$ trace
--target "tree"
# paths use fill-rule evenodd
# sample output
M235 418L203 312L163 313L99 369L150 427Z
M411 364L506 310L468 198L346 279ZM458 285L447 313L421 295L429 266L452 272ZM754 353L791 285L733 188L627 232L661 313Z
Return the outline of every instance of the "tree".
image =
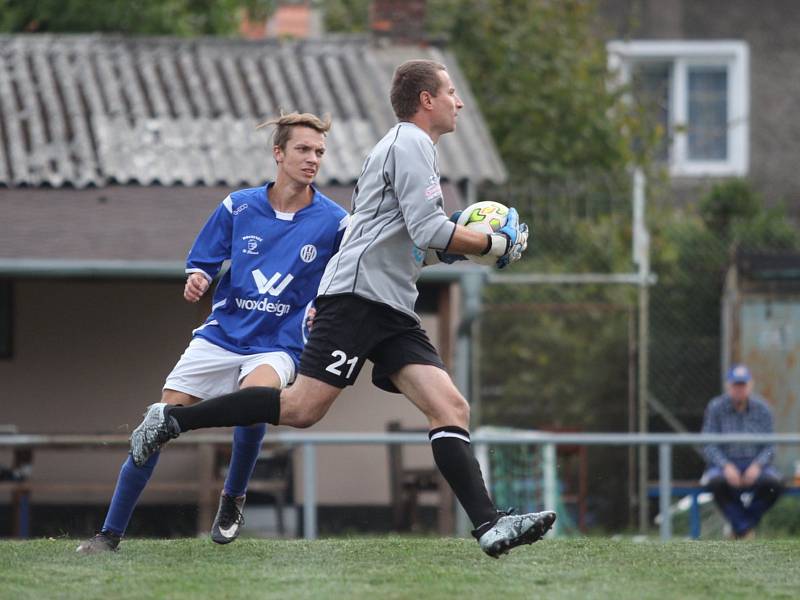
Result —
M317 0L316 2L324 11L325 30L334 32L363 33L369 30L369 7L371 0Z
M431 1L431 27L446 33L481 107L510 172L515 179L574 177L581 173L610 172L625 168L632 160L625 134L626 111L618 95L607 87L607 63L604 43L593 29L595 13L594 2L572 0L560 2L544 0L486 0L464 3L453 0Z
M66 32L103 32L150 35L176 35L180 36L232 34L236 31L242 9L255 17L266 18L274 8L275 0L34 0L0 0L0 31L13 33Z
M514 181L565 179L583 175L624 171L634 160L632 140L650 140L634 107L621 102L621 91L612 91L608 85L608 72L604 40L597 34L598 20L594 1L584 0L475 0L468 2L457 0L428 0L427 33L433 39L444 39L457 57ZM326 27L333 31L362 31L366 29L368 4L367 0L332 0L325 3Z
M658 275L658 283L651 295L651 392L691 427L699 428L703 410L709 398L719 393L721 337L720 302L727 270L737 248L765 251L800 249L800 234L781 207L769 207L746 180L734 179L718 183L697 202L697 210L656 209L651 216L653 269Z

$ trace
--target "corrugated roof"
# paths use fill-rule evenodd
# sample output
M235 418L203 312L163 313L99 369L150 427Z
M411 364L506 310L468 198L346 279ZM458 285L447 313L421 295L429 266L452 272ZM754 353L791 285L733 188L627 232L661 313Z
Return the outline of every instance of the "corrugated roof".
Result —
M274 176L274 164L267 150L268 135L254 126L284 109L332 114L334 122L318 184L349 183L357 180L365 154L395 121L387 97L393 69L407 58L430 58L445 63L467 107L460 113L458 131L441 139L439 146L442 175L445 179L502 182L507 174L453 55L437 48L375 46L367 37L339 36L310 41L251 41L218 39L136 38L96 35L0 35L0 184L8 186L101 186L113 183L151 185L254 185Z

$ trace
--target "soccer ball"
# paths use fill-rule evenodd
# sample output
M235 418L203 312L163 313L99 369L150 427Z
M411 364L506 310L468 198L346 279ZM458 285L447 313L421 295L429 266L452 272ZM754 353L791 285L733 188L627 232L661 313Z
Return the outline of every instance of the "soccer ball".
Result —
M456 224L478 231L489 234L495 232L504 226L507 220L509 209L503 204L493 201L482 201L473 204L464 209L458 219ZM468 259L476 263L484 265L494 265L499 258L495 256L466 255Z

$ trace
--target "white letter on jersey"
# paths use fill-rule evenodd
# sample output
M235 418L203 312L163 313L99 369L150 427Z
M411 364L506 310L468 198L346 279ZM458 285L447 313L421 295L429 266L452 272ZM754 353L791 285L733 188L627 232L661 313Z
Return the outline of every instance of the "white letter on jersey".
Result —
M251 271L254 278L260 294L265 294L267 293L274 296L280 295L293 279L293 276L289 273L277 287L273 287L282 276L280 272L277 272L268 280L259 269Z

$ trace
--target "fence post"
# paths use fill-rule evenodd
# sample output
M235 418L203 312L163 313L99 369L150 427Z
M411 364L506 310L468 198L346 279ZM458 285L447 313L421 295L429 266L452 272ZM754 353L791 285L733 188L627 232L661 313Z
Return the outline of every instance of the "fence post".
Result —
M484 282L484 273L467 273L460 276L461 298L461 319L457 329L457 337L454 370L454 378L457 387L468 401L470 405L471 420L470 428L475 431L481 426L482 410L479 381L479 375L475 359L476 346L474 336L477 331L481 313L482 293ZM472 526L466 513L460 503L455 500L455 534L460 537L468 537ZM488 445L482 445L487 453L483 462L478 458L483 472L487 490L491 490L488 455Z
M303 442L303 479L304 501L303 521L304 527L304 537L308 540L313 540L317 539L317 532L316 465L316 450L314 442Z
M554 443L545 443L543 446L543 456L544 460L543 471L543 478L544 506L545 510L556 511L557 505L557 488L556 465L556 447ZM552 528L553 536L557 536L559 532L558 519Z
M672 460L671 453L672 447L670 443L661 443L659 446L659 510L661 518L660 529L660 536L662 541L670 540L672 533L672 516L670 508L671 501L672 473L671 464Z
M645 194L646 180L641 167L634 170L633 179L633 260L638 265L639 285L638 376L638 431L643 434L648 432L648 411L649 367L648 363L649 341L649 290L650 264L649 258L650 240L646 225L645 212L646 199ZM639 527L641 533L645 533L648 527L648 498L647 494L648 464L648 453L646 445L641 445L638 452L639 464Z

